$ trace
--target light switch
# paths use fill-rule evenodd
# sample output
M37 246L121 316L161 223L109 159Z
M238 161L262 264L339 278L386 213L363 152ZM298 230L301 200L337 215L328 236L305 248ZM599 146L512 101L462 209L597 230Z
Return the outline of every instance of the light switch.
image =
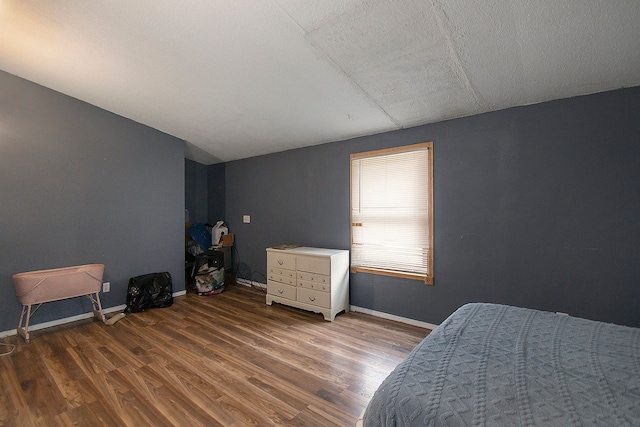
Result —
M243 215L243 223L250 223L250 215Z

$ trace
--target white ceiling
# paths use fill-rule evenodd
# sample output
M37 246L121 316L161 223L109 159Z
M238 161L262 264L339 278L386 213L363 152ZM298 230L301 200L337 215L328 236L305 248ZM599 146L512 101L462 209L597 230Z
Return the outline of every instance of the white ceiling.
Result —
M19 76L186 140L186 156L204 165L403 128L520 105L631 86L640 85L640 0L166 0L0 0L0 69Z

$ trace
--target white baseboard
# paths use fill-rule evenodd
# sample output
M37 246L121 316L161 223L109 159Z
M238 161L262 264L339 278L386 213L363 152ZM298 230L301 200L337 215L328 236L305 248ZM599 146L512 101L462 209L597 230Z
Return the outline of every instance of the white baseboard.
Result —
M78 315L52 321L37 324L29 325L29 331L34 331L51 327L65 324L94 317L93 312L89 312ZM126 305L121 305L107 308L103 308L103 313L106 314L123 311L126 307ZM0 332L0 339L9 336L17 335L17 329ZM181 296L186 294L186 290L175 292L173 294L174 297Z
M437 325L412 319L402 317L382 312L372 310L356 306L350 305L350 311L359 312L386 319L396 321L407 324L432 330L436 328ZM265 289L267 285L263 283L252 281L245 279L239 278L235 281L241 285L249 287L254 286Z
M350 310L355 312L359 312L382 318L416 326L431 330L435 329L438 325L433 324L390 314L369 309L356 306L350 305Z
M356 306L350 304L350 311L359 312L370 315L407 324L432 330L436 328L438 325L433 324L390 314ZM28 330L33 331L69 323L80 320L92 318L94 313L89 312L83 314L38 324L30 325ZM255 286L261 288L266 289L266 284L245 279L240 278L235 281L241 285L250 287ZM126 308L126 304L112 307L102 309L105 314L122 311ZM16 335L17 333L16 329L0 332L0 338ZM186 295L186 290L172 293L174 297Z
M258 287L264 289L266 289L267 285L263 283L252 281L246 279L238 278L235 282L241 285L249 287L253 286Z
M366 314L415 326L433 330L437 325L429 323L406 318L386 313L351 305L350 310L356 312L360 312ZM87 319L93 317L93 313L90 312L82 314L39 324L30 325L28 330L33 331L69 323L80 320ZM266 289L266 284L241 278L237 278L236 282L241 285L250 287L253 286ZM113 307L105 308L102 310L106 314L123 311L126 307L126 304ZM16 329L0 332L0 338L15 335L17 334ZM174 297L186 295L186 290L172 293Z

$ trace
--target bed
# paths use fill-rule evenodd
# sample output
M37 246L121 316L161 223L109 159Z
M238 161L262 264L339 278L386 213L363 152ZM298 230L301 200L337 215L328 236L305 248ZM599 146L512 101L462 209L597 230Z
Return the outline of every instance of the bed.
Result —
M360 422L366 427L418 426L540 426L640 426L640 329L615 325L552 313L502 305L473 303L462 306L426 337L382 383L371 399Z
M29 322L31 317L43 303L81 296L85 296L91 301L94 317L100 321L105 323L105 317L103 313L99 297L99 293L101 289L104 270L104 264L88 264L75 266L19 273L12 276L17 297L23 306L21 313L17 330L18 334L23 337L26 343L30 342L29 331ZM37 307L32 310L33 305Z

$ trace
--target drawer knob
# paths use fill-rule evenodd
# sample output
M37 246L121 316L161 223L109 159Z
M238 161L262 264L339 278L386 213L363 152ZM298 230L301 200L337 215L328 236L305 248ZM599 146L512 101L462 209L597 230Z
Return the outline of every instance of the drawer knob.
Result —
M281 265L283 265L283 260L278 260L278 264Z
M315 297L313 296L309 296L309 300L311 301L315 301Z
M284 289L278 289L278 293L282 294L284 291Z

